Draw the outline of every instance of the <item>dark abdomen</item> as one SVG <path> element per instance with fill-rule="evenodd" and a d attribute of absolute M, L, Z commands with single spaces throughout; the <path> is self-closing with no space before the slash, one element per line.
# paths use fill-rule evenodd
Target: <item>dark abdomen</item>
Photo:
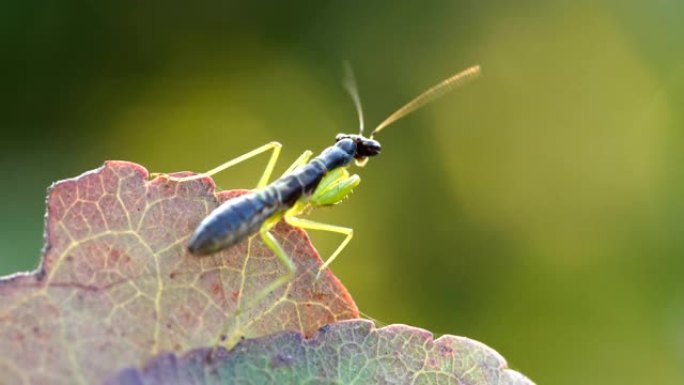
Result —
<path fill-rule="evenodd" d="M 276 198 L 268 196 L 265 190 L 260 192 L 251 192 L 232 199 L 224 203 L 209 214 L 200 224 L 189 241 L 188 248 L 193 255 L 208 255 L 230 247 L 238 243 L 258 231 L 264 221 L 282 209 Z"/>

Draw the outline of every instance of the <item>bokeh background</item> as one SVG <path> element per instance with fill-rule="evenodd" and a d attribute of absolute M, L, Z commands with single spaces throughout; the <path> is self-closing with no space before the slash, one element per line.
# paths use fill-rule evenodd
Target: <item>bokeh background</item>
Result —
<path fill-rule="evenodd" d="M 0 4 L 1 61 L 0 146 L 0 274 L 35 268 L 41 247 L 45 191 L 50 183 L 98 167 L 108 158 L 138 161 L 152 171 L 205 170 L 273 139 L 284 143 L 281 170 L 305 149 L 320 150 L 332 143 L 335 133 L 356 131 L 356 112 L 340 84 L 343 59 L 354 64 L 369 127 L 430 85 L 469 65 L 481 64 L 485 76 L 382 132 L 383 154 L 359 172 L 363 181 L 353 197 L 336 208 L 315 212 L 312 218 L 356 228 L 356 238 L 333 266 L 364 312 L 386 323 L 407 323 L 435 331 L 469 336 L 495 347 L 511 364 L 541 384 L 684 384 L 684 152 L 684 1 L 656 1 L 272 1 L 56 2 L 35 0 Z M 216 177 L 222 188 L 254 186 L 267 159 L 262 157 Z M 314 234 L 314 240 L 324 255 L 333 250 L 339 237 Z"/>

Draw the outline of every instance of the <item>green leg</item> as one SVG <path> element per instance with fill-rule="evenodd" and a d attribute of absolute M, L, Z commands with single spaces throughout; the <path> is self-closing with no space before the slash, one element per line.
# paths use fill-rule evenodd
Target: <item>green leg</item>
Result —
<path fill-rule="evenodd" d="M 234 316 L 237 323 L 240 316 L 264 299 L 271 293 L 289 282 L 294 278 L 296 271 L 296 266 L 290 258 L 277 240 L 270 232 L 271 228 L 275 226 L 280 220 L 280 216 L 276 216 L 266 221 L 260 229 L 259 233 L 263 241 L 275 254 L 282 263 L 286 266 L 287 270 L 286 274 L 278 278 L 243 304 L 240 300 L 244 297 L 241 294 Z M 241 334 L 239 323 L 238 328 L 229 335 L 228 332 L 228 325 L 220 333 L 216 342 L 216 347 L 223 345 L 231 347 L 236 343 Z"/>
<path fill-rule="evenodd" d="M 309 204 L 313 206 L 329 206 L 339 203 L 347 197 L 351 193 L 354 188 L 360 184 L 360 177 L 357 175 L 350 176 L 346 168 L 342 167 L 330 171 L 321 181 L 309 199 Z M 293 216 L 298 214 L 293 214 Z"/>
<path fill-rule="evenodd" d="M 294 163 L 282 174 L 285 175 L 295 170 L 296 168 L 301 166 L 307 163 L 313 154 L 313 152 L 309 150 L 306 150 L 301 156 L 296 159 Z"/>
<path fill-rule="evenodd" d="M 317 277 L 317 279 L 321 272 L 329 266 L 353 238 L 353 229 L 344 227 L 321 223 L 288 215 L 286 214 L 284 218 L 286 222 L 293 226 L 305 229 L 318 230 L 332 232 L 342 234 L 346 236 L 345 238 L 329 258 L 328 257 L 320 268 Z"/>
<path fill-rule="evenodd" d="M 285 275 L 277 279 L 253 298 L 247 306 L 247 308 L 260 301 L 270 293 L 293 279 L 296 271 L 296 266 L 276 239 L 270 232 L 270 229 L 280 221 L 280 216 L 276 216 L 271 218 L 264 223 L 260 230 L 260 235 L 263 241 L 276 255 L 281 262 L 287 267 L 288 271 Z M 297 158 L 293 164 L 285 171 L 283 175 L 290 173 L 298 167 L 308 162 L 313 153 L 307 150 Z"/>
<path fill-rule="evenodd" d="M 169 179 L 174 181 L 181 182 L 198 179 L 213 175 L 247 160 L 264 152 L 272 151 L 271 156 L 263 173 L 258 183 L 256 188 L 261 188 L 267 185 L 279 156 L 282 145 L 278 142 L 274 141 L 259 147 L 247 153 L 226 162 L 204 173 L 203 173 L 181 178 L 171 177 Z"/>
<path fill-rule="evenodd" d="M 260 235 L 263 241 L 275 254 L 278 258 L 287 268 L 287 273 L 274 281 L 252 298 L 249 301 L 244 307 L 240 305 L 237 310 L 238 315 L 245 310 L 249 309 L 257 303 L 264 299 L 267 295 L 289 282 L 294 278 L 296 270 L 295 264 L 287 254 L 275 237 L 270 232 L 270 230 L 281 218 L 272 218 L 262 225 L 260 231 Z"/>

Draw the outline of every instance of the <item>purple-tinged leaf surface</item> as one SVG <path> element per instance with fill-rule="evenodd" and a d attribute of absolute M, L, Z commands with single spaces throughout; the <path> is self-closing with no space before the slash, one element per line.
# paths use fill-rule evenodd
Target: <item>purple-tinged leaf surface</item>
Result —
<path fill-rule="evenodd" d="M 44 251 L 39 270 L 0 279 L 0 384 L 97 384 L 124 367 L 142 365 L 162 351 L 182 352 L 216 343 L 221 331 L 226 330 L 227 343 L 284 330 L 296 330 L 309 336 L 326 323 L 357 317 L 358 312 L 348 293 L 336 278 L 327 271 L 317 282 L 313 279 L 321 261 L 303 231 L 280 224 L 275 229 L 276 236 L 296 262 L 298 274 L 295 280 L 236 318 L 234 312 L 239 302 L 248 300 L 286 270 L 256 236 L 229 250 L 210 257 L 193 257 L 186 252 L 185 243 L 199 221 L 221 202 L 242 192 L 214 193 L 214 183 L 208 177 L 179 183 L 162 176 L 151 180 L 143 167 L 132 163 L 111 161 L 99 169 L 53 185 L 48 194 Z"/>
<path fill-rule="evenodd" d="M 206 348 L 196 350 L 181 356 L 170 353 L 160 355 L 142 370 L 131 368 L 123 371 L 107 381 L 105 385 L 208 385 L 229 384 L 252 385 L 324 384 L 367 385 L 371 384 L 436 385 L 534 385 L 531 381 L 519 373 L 508 368 L 505 360 L 496 352 L 483 344 L 464 337 L 444 336 L 434 341 L 431 334 L 424 330 L 403 325 L 393 325 L 376 329 L 371 322 L 363 320 L 349 320 L 323 327 L 318 334 L 309 339 L 296 332 L 286 332 L 241 342 L 231 350 Z"/>

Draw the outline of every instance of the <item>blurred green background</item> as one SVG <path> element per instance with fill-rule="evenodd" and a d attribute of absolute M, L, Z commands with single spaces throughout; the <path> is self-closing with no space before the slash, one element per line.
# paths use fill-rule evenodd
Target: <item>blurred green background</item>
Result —
<path fill-rule="evenodd" d="M 100 166 L 105 159 L 124 159 L 141 163 L 151 171 L 206 170 L 273 139 L 283 143 L 282 169 L 305 149 L 320 150 L 332 143 L 336 132 L 356 132 L 356 112 L 340 84 L 344 58 L 354 65 L 369 127 L 435 82 L 474 63 L 482 65 L 485 76 L 382 132 L 383 154 L 358 171 L 364 181 L 350 200 L 335 208 L 313 213 L 315 219 L 356 228 L 355 238 L 333 267 L 364 312 L 386 323 L 407 323 L 442 333 L 465 335 L 486 342 L 539 384 L 684 384 L 684 203 L 684 153 L 684 1 L 322 1 L 254 1 L 146 2 L 44 1 L 4 2 L 0 8 L 2 102 L 0 106 L 2 190 L 0 204 L 0 273 L 35 268 L 41 247 L 45 191 L 50 183 Z M 267 159 L 261 158 L 219 175 L 216 182 L 223 188 L 254 186 Z M 313 234 L 314 240 L 324 255 L 333 250 L 340 237 Z"/>

